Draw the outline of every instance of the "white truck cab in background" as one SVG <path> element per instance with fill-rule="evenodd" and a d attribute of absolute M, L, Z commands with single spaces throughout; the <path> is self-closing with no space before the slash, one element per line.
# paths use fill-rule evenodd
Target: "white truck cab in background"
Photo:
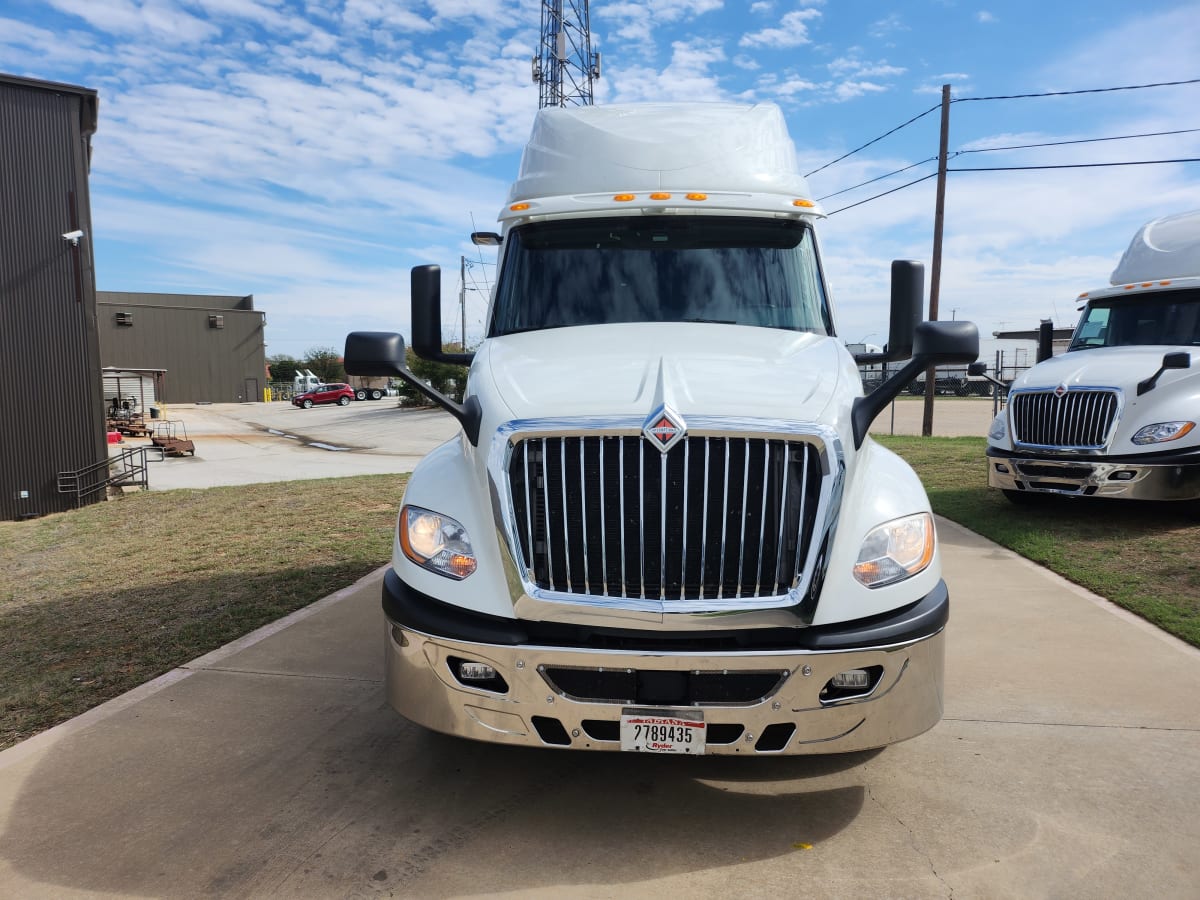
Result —
<path fill-rule="evenodd" d="M 1170 501 L 1200 500 L 1200 323 L 1200 215 L 1199 211 L 1155 219 L 1139 229 L 1112 275 L 1111 286 L 1079 295 L 1086 303 L 1066 353 L 1038 363 L 1011 384 L 1008 406 L 994 421 L 988 436 L 988 482 L 1017 503 L 1045 494 Z"/>
<path fill-rule="evenodd" d="M 413 344 L 421 357 L 470 364 L 465 400 L 457 404 L 417 380 L 405 366 L 404 341 L 397 333 L 355 332 L 346 339 L 348 373 L 403 376 L 460 420 L 462 434 L 426 456 L 408 481 L 384 589 L 388 699 L 404 717 L 434 730 L 484 741 L 570 749 L 726 754 L 828 753 L 878 747 L 921 734 L 941 717 L 944 631 L 950 610 L 928 501 L 913 470 L 866 435 L 871 421 L 916 373 L 931 364 L 974 361 L 979 336 L 970 322 L 919 323 L 923 268 L 913 261 L 893 263 L 890 356 L 911 361 L 865 397 L 854 359 L 837 338 L 814 227 L 822 212 L 811 199 L 780 112 L 774 105 L 651 104 L 540 110 L 496 233 L 476 233 L 475 241 L 502 247 L 484 341 L 473 354 L 442 352 L 439 269 L 429 265 L 413 269 Z"/>

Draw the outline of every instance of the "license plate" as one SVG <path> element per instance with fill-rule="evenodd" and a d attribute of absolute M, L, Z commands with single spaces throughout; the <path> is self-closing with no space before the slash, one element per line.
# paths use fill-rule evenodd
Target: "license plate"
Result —
<path fill-rule="evenodd" d="M 627 708 L 622 711 L 620 722 L 621 751 L 701 755 L 705 753 L 706 725 L 701 711 L 685 711 Z"/>

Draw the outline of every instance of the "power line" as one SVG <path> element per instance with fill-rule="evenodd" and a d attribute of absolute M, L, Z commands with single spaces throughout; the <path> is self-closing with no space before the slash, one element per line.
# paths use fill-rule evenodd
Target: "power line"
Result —
<path fill-rule="evenodd" d="M 838 209 L 828 213 L 827 216 L 832 216 L 836 214 L 872 201 L 912 186 L 919 183 L 937 177 L 936 172 L 921 177 L 905 184 L 857 202 Z"/>
<path fill-rule="evenodd" d="M 839 195 L 904 172 L 921 165 L 937 160 L 937 157 L 931 157 L 924 160 L 876 177 L 852 186 L 816 199 L 819 202 Z"/>
<path fill-rule="evenodd" d="M 1143 160 L 1116 162 L 1066 164 L 995 167 L 974 167 L 952 168 L 946 170 L 952 172 L 975 172 L 998 171 L 1033 170 L 1070 169 L 1143 165 L 1200 162 L 1200 158 L 1181 158 L 1177 159 Z"/>
<path fill-rule="evenodd" d="M 1200 83 L 1200 78 L 1185 80 L 1078 90 L 960 98 L 951 99 L 951 103 L 1050 97 L 1114 92 L 1172 86 L 1176 86 Z M 807 178 L 853 155 L 922 118 L 941 107 L 939 103 L 903 123 L 824 165 L 805 174 Z"/>
<path fill-rule="evenodd" d="M 967 154 L 1008 150 L 1014 150 L 1069 145 L 1152 137 L 1173 135 L 1200 132 L 1200 128 L 1179 130 L 1085 139 L 1006 146 L 959 150 L 952 153 L 954 157 Z"/>
<path fill-rule="evenodd" d="M 818 168 L 806 173 L 804 177 L 809 177 L 841 161 L 892 134 L 917 121 L 926 115 L 940 108 L 940 103 L 871 140 L 859 147 Z"/>
<path fill-rule="evenodd" d="M 1168 86 L 1175 86 L 1200 83 L 1200 78 L 1186 80 L 1100 88 L 1049 92 L 962 98 L 951 99 L 951 103 L 1019 99 L 1102 93 L 1152 88 Z"/>

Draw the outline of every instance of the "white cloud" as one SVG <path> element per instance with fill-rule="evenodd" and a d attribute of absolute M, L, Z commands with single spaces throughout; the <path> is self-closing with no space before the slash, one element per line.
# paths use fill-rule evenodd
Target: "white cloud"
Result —
<path fill-rule="evenodd" d="M 889 37 L 897 33 L 911 30 L 909 26 L 905 24 L 901 16 L 897 13 L 893 13 L 872 23 L 868 31 L 871 36 L 877 38 L 884 38 Z"/>
<path fill-rule="evenodd" d="M 871 93 L 880 93 L 889 90 L 886 86 L 867 81 L 845 81 L 837 84 L 834 88 L 833 93 L 835 98 L 840 101 L 845 101 Z"/>
<path fill-rule="evenodd" d="M 845 56 L 837 58 L 826 65 L 830 73 L 836 77 L 852 76 L 859 78 L 884 78 L 898 76 L 907 72 L 906 68 L 889 65 L 885 59 L 877 62 L 867 62 L 855 56 Z"/>
<path fill-rule="evenodd" d="M 690 21 L 704 14 L 722 8 L 724 0 L 656 0 L 650 3 L 625 0 L 622 2 L 598 4 L 591 10 L 593 25 L 611 23 L 615 29 L 613 36 L 629 41 L 654 43 L 656 29 L 666 24 Z"/>
<path fill-rule="evenodd" d="M 173 44 L 194 44 L 217 37 L 221 33 L 219 28 L 189 13 L 171 0 L 97 0 L 47 0 L 53 7 L 80 18 L 99 31 L 122 36 L 139 36 Z"/>
<path fill-rule="evenodd" d="M 808 32 L 808 22 L 821 16 L 821 12 L 816 9 L 809 8 L 790 11 L 783 16 L 776 27 L 770 27 L 743 35 L 739 41 L 739 45 L 745 47 L 787 48 L 799 46 L 810 43 Z"/>
<path fill-rule="evenodd" d="M 726 92 L 722 89 L 718 76 L 711 70 L 714 65 L 724 60 L 725 56 L 720 44 L 713 41 L 695 40 L 690 42 L 678 41 L 672 44 L 671 62 L 662 71 L 649 67 L 628 67 L 611 77 L 611 97 L 605 85 L 605 100 L 612 102 L 631 102 L 685 100 L 712 101 L 726 99 Z"/>
<path fill-rule="evenodd" d="M 992 13 L 982 10 L 977 13 L 976 17 L 977 21 L 983 24 L 991 24 L 997 22 L 996 18 Z"/>

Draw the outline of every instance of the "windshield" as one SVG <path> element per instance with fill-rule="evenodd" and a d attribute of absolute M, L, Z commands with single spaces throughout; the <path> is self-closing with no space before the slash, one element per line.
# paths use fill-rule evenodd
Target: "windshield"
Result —
<path fill-rule="evenodd" d="M 1099 347 L 1157 345 L 1165 346 L 1200 345 L 1200 289 L 1139 293 L 1135 296 L 1096 300 L 1091 302 L 1085 310 L 1068 349 L 1077 350 Z"/>
<path fill-rule="evenodd" d="M 509 232 L 491 323 L 490 337 L 532 330 L 611 323 L 666 322 L 715 322 L 830 334 L 832 327 L 810 227 L 799 221 L 735 217 L 633 217 L 570 220 L 526 225 Z"/>

